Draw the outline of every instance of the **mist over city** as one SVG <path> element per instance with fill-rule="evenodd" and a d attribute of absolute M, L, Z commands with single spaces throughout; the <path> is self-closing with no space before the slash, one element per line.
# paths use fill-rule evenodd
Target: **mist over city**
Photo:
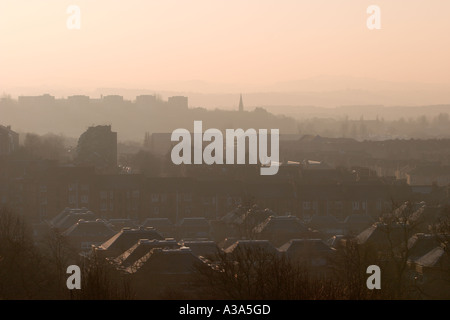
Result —
<path fill-rule="evenodd" d="M 441 300 L 450 298 L 450 44 L 443 40 L 449 27 L 450 3 L 434 0 L 428 2 L 356 1 L 309 1 L 274 0 L 187 1 L 39 1 L 7 0 L 0 3 L 0 300 L 176 300 L 176 315 L 267 315 L 277 313 L 275 301 L 326 300 Z M 212 300 L 231 301 L 229 305 L 207 305 Z M 254 304 L 230 305 L 249 300 Z"/>

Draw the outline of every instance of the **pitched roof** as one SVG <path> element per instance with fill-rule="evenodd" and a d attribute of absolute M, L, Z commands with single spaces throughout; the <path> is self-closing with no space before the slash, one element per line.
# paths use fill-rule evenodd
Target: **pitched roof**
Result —
<path fill-rule="evenodd" d="M 93 236 L 107 239 L 111 237 L 117 233 L 107 225 L 105 221 L 98 219 L 95 221 L 87 221 L 80 219 L 79 221 L 62 233 L 64 236 L 73 237 L 93 237 Z"/>
<path fill-rule="evenodd" d="M 173 227 L 173 223 L 167 218 L 147 218 L 142 224 L 141 226 L 144 227 L 152 227 L 157 229 L 162 227 L 165 228 L 169 227 Z"/>
<path fill-rule="evenodd" d="M 365 230 L 360 233 L 356 238 L 357 244 L 371 244 L 379 246 L 390 246 L 391 244 L 389 240 L 391 240 L 394 246 L 400 243 L 404 237 L 406 231 L 402 224 L 397 224 L 387 225 L 380 222 L 377 222 Z"/>
<path fill-rule="evenodd" d="M 157 248 L 152 250 L 137 261 L 131 266 L 127 268 L 127 271 L 131 273 L 136 273 L 152 275 L 183 275 L 195 273 L 196 268 L 196 264 L 203 262 L 195 256 L 189 248 L 183 247 L 178 249 L 163 249 Z"/>
<path fill-rule="evenodd" d="M 76 223 L 81 219 L 88 221 L 94 221 L 98 218 L 96 214 L 90 211 L 86 208 L 75 209 L 69 208 L 65 208 L 64 210 L 52 219 L 50 220 L 50 224 L 57 228 L 61 230 L 65 230 L 72 226 Z"/>
<path fill-rule="evenodd" d="M 441 246 L 441 240 L 439 236 L 435 235 L 421 233 L 417 233 L 408 239 L 407 247 L 409 251 L 409 255 L 408 260 L 411 261 L 416 261 L 435 248 Z"/>
<path fill-rule="evenodd" d="M 203 217 L 193 217 L 189 218 L 185 218 L 180 221 L 179 221 L 177 225 L 180 227 L 194 227 L 199 228 L 197 227 L 205 228 L 209 228 L 209 224 L 207 219 Z"/>
<path fill-rule="evenodd" d="M 239 225 L 243 224 L 250 225 L 256 225 L 264 221 L 271 216 L 276 216 L 276 213 L 268 208 L 262 209 L 258 208 L 258 206 L 254 205 L 251 207 L 239 205 L 238 207 L 229 212 L 220 219 L 228 224 L 234 224 Z"/>
<path fill-rule="evenodd" d="M 120 230 L 125 227 L 134 228 L 137 226 L 135 221 L 131 219 L 111 219 L 107 220 L 108 225 L 115 230 Z"/>
<path fill-rule="evenodd" d="M 302 233 L 308 231 L 308 230 L 300 220 L 300 219 L 294 216 L 270 216 L 264 221 L 255 227 L 254 230 L 255 233 Z"/>
<path fill-rule="evenodd" d="M 225 214 L 220 220 L 223 221 L 228 224 L 241 224 L 243 221 L 244 215 L 246 211 L 246 207 L 245 209 L 242 205 L 239 205 L 239 206 Z"/>
<path fill-rule="evenodd" d="M 214 241 L 204 240 L 206 241 L 182 241 L 180 244 L 191 249 L 192 253 L 197 256 L 208 257 L 213 256 L 217 254 L 219 249 L 217 245 Z"/>
<path fill-rule="evenodd" d="M 416 260 L 416 264 L 425 267 L 429 268 L 438 267 L 445 265 L 447 270 L 450 265 L 448 254 L 442 246 L 440 246 L 433 249 L 429 252 L 420 258 Z"/>
<path fill-rule="evenodd" d="M 143 239 L 152 239 L 163 240 L 163 237 L 153 228 L 141 228 L 136 229 L 124 228 L 119 232 L 108 240 L 99 246 L 99 248 L 107 251 L 116 252 L 122 252 L 128 249 L 138 242 L 138 240 Z"/>
<path fill-rule="evenodd" d="M 180 247 L 176 241 L 176 240 L 172 238 L 167 239 L 163 240 L 151 239 L 153 240 L 145 239 L 140 239 L 135 245 L 113 260 L 120 266 L 127 267 L 133 264 L 140 259 L 145 255 L 155 248 L 172 249 Z"/>
<path fill-rule="evenodd" d="M 311 254 L 317 254 L 321 255 L 333 253 L 334 249 L 325 244 L 321 239 L 293 239 L 288 242 L 279 248 L 280 252 L 285 252 L 289 256 L 293 256 Z"/>
<path fill-rule="evenodd" d="M 12 128 L 9 126 L 0 125 L 0 131 L 2 131 L 8 133 L 12 133 L 17 135 L 17 133 L 10 129 Z"/>
<path fill-rule="evenodd" d="M 440 215 L 440 208 L 436 207 L 427 206 L 424 202 L 421 206 L 408 217 L 410 222 L 415 222 L 413 223 L 420 224 L 435 223 L 438 219 Z"/>
<path fill-rule="evenodd" d="M 231 254 L 236 252 L 240 250 L 243 251 L 251 250 L 258 251 L 263 251 L 270 254 L 278 254 L 278 250 L 267 240 L 238 240 L 230 246 L 223 251 L 227 253 Z"/>
<path fill-rule="evenodd" d="M 219 248 L 223 249 L 223 250 L 229 247 L 237 241 L 238 241 L 238 238 L 234 237 L 228 237 L 222 240 L 222 241 L 218 243 Z"/>

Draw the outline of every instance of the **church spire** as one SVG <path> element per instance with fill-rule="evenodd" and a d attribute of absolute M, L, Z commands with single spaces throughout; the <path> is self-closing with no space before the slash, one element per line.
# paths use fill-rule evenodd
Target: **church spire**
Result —
<path fill-rule="evenodd" d="M 242 98 L 242 94 L 240 94 L 239 109 L 240 112 L 243 112 L 244 111 L 244 107 Z"/>

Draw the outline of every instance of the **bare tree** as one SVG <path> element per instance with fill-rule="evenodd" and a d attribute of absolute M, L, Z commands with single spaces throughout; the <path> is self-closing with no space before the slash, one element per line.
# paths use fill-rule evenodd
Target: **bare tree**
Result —
<path fill-rule="evenodd" d="M 47 262 L 48 267 L 51 272 L 54 281 L 57 285 L 55 288 L 55 293 L 58 298 L 69 298 L 69 293 L 65 285 L 68 274 L 66 272 L 68 266 L 77 263 L 78 257 L 77 252 L 69 243 L 66 237 L 63 236 L 58 230 L 51 228 L 44 236 L 39 246 L 39 247 Z"/>
<path fill-rule="evenodd" d="M 0 299 L 28 299 L 47 298 L 51 296 L 51 282 L 45 260 L 34 245 L 30 230 L 28 226 L 22 217 L 5 208 L 0 208 Z"/>
<path fill-rule="evenodd" d="M 71 290 L 71 299 L 92 300 L 128 300 L 134 298 L 134 293 L 132 289 L 130 280 L 127 276 L 116 269 L 113 265 L 103 258 L 94 253 L 83 258 L 80 264 L 81 268 L 81 290 Z"/>
<path fill-rule="evenodd" d="M 349 279 L 338 277 L 319 275 L 305 265 L 294 262 L 284 255 L 275 254 L 259 249 L 252 248 L 244 250 L 238 249 L 231 254 L 219 251 L 214 263 L 199 265 L 199 288 L 203 288 L 203 294 L 205 298 L 246 300 L 251 299 L 301 300 L 308 299 L 357 299 L 380 298 L 381 292 L 372 292 L 365 287 L 364 293 L 362 289 L 365 284 L 366 278 L 361 277 L 353 280 L 355 284 L 349 283 Z M 357 295 L 351 290 L 352 285 L 362 291 Z"/>

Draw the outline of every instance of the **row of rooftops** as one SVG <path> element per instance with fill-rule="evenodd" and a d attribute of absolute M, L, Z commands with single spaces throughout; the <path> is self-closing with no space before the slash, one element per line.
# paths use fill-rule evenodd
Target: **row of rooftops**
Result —
<path fill-rule="evenodd" d="M 141 239 L 151 239 L 161 241 L 167 241 L 163 243 L 174 243 L 172 239 L 165 240 L 154 226 L 145 226 L 154 221 L 161 226 L 171 226 L 170 220 L 162 218 L 152 219 L 145 220 L 144 224 L 136 228 L 128 227 L 124 227 L 118 232 L 114 232 L 112 228 L 108 225 L 108 221 L 100 219 L 89 221 L 82 218 L 78 220 L 64 231 L 64 234 L 71 235 L 79 229 L 83 229 L 88 232 L 102 232 L 107 231 L 114 233 L 111 238 L 97 248 L 101 250 L 119 249 L 131 246 L 129 241 L 135 242 Z M 303 231 L 307 230 L 297 217 L 291 216 L 282 216 L 278 217 L 271 215 L 261 224 L 254 229 L 263 230 L 267 228 L 276 228 L 272 224 L 278 224 L 278 228 L 288 226 L 292 232 Z M 86 216 L 90 218 L 95 218 L 94 214 L 90 211 L 86 209 L 66 209 L 59 215 L 50 222 L 54 227 L 59 228 L 64 227 L 65 223 L 70 220 L 69 217 L 78 218 Z M 179 226 L 197 226 L 209 227 L 209 222 L 204 218 L 186 218 L 180 221 Z M 182 243 L 186 244 L 199 243 L 194 241 L 185 239 Z M 151 240 L 143 240 L 142 243 L 147 243 Z M 243 239 L 240 243 L 246 243 Z M 263 239 L 261 243 L 266 243 Z M 271 211 L 265 211 L 272 213 Z M 126 240 L 127 238 L 132 240 Z"/>
<path fill-rule="evenodd" d="M 414 267 L 422 271 L 426 268 L 443 267 L 450 268 L 450 262 L 448 249 L 450 237 L 450 234 L 433 234 L 417 233 L 412 235 L 408 235 L 408 240 L 406 244 L 404 242 L 405 235 L 403 226 L 401 225 L 388 229 L 385 224 L 377 223 L 365 230 L 357 236 L 357 242 L 361 245 L 369 245 L 381 250 L 391 247 L 393 247 L 393 252 L 400 255 L 405 253 L 401 251 L 407 250 L 408 255 L 407 259 L 407 263 L 410 267 Z"/>
<path fill-rule="evenodd" d="M 210 222 L 204 217 L 187 217 L 182 219 L 174 225 L 169 218 L 147 218 L 139 225 L 133 219 L 109 219 L 107 220 L 101 219 L 94 213 L 86 208 L 74 209 L 67 208 L 48 222 L 59 229 L 66 229 L 77 222 L 98 221 L 104 221 L 114 225 L 125 225 L 124 228 L 131 229 L 134 227 L 154 227 L 191 226 L 200 227 L 198 226 L 208 227 Z M 273 211 L 268 209 L 256 210 L 252 212 L 239 213 L 239 209 L 232 210 L 220 220 L 228 224 L 242 224 L 246 218 L 257 215 L 262 223 L 257 229 L 261 229 L 268 224 L 271 228 L 275 224 L 286 226 L 290 228 L 297 225 L 304 229 L 304 225 L 329 225 L 342 223 L 373 223 L 374 219 L 370 216 L 365 214 L 352 214 L 346 217 L 344 221 L 338 221 L 336 217 L 332 216 L 320 216 L 314 215 L 307 220 L 302 221 L 298 217 L 290 215 L 279 216 Z"/>
<path fill-rule="evenodd" d="M 292 239 L 278 248 L 274 247 L 269 240 L 237 240 L 227 247 L 221 248 L 213 241 L 204 240 L 186 241 L 177 242 L 173 239 L 140 239 L 121 253 L 113 248 L 124 247 L 124 240 L 120 246 L 117 242 L 119 237 L 115 237 L 112 241 L 108 241 L 94 250 L 109 251 L 104 257 L 111 256 L 110 260 L 118 267 L 128 272 L 133 273 L 140 269 L 150 258 L 154 259 L 156 255 L 167 257 L 171 256 L 173 260 L 183 259 L 183 255 L 188 255 L 190 260 L 207 259 L 211 261 L 221 251 L 231 257 L 244 252 L 262 253 L 268 255 L 284 255 L 291 259 L 300 260 L 321 257 L 324 264 L 336 254 L 336 248 L 320 239 Z M 432 268 L 443 262 L 448 263 L 448 258 L 446 254 L 446 245 L 439 241 L 438 237 L 431 235 L 418 233 L 412 236 L 407 243 L 410 254 L 408 264 L 415 265 L 421 268 Z M 152 269 L 153 272 L 165 273 L 173 267 Z"/>
<path fill-rule="evenodd" d="M 77 228 L 84 229 L 88 232 L 102 232 L 108 239 L 97 245 L 93 245 L 92 250 L 101 256 L 107 258 L 121 270 L 130 273 L 136 273 L 150 271 L 155 274 L 187 274 L 192 265 L 199 262 L 212 262 L 219 252 L 233 257 L 251 249 L 255 252 L 259 252 L 270 255 L 282 255 L 297 261 L 305 261 L 317 267 L 326 267 L 330 260 L 346 241 L 347 237 L 337 235 L 327 241 L 317 238 L 292 238 L 283 244 L 275 246 L 269 239 L 251 240 L 228 238 L 219 243 L 206 239 L 183 239 L 178 241 L 173 238 L 165 238 L 155 228 L 142 225 L 138 228 L 124 227 L 118 232 L 109 227 L 107 221 L 100 219 L 89 221 L 80 218 L 76 223 L 68 228 L 63 234 L 84 237 L 83 233 L 76 234 Z M 436 267 L 448 262 L 447 251 L 448 242 L 441 240 L 449 235 L 433 235 L 421 233 L 409 235 L 407 246 L 409 254 L 408 265 L 419 270 Z M 380 248 L 387 245 L 394 245 L 394 251 L 402 250 L 402 242 L 406 238 L 400 233 L 404 230 L 401 223 L 390 225 L 389 230 L 384 222 L 378 222 L 373 224 L 358 235 L 355 239 L 360 246 L 375 245 Z M 272 229 L 285 230 L 289 234 L 295 235 L 307 231 L 305 224 L 295 216 L 274 216 L 271 210 L 260 210 L 264 214 L 269 216 L 254 228 L 261 233 L 265 231 L 277 233 Z M 93 213 L 86 209 L 67 209 L 52 221 L 57 224 L 67 222 L 67 216 L 74 216 L 78 218 L 84 214 L 92 217 Z M 417 204 L 413 208 L 415 213 L 419 212 L 423 214 L 427 212 L 425 204 Z M 161 218 L 153 220 L 162 225 L 170 225 L 170 221 Z M 188 225 L 197 222 L 195 218 L 185 219 Z M 395 213 L 399 215 L 405 208 L 406 204 L 398 209 Z M 390 232 L 388 241 L 386 235 L 386 231 Z M 151 224 L 151 218 L 144 224 Z M 208 223 L 206 219 L 201 219 L 204 223 Z"/>
<path fill-rule="evenodd" d="M 340 230 L 357 225 L 358 227 L 370 225 L 371 217 L 356 219 L 361 221 L 352 222 L 349 216 L 345 222 L 339 222 L 334 217 L 331 219 L 311 219 L 306 224 L 296 217 L 292 216 L 270 216 L 251 229 L 254 234 L 263 236 L 280 234 L 303 237 L 313 234 L 313 230 L 324 230 L 328 228 L 332 228 Z M 158 233 L 161 237 L 165 235 L 174 235 L 176 229 L 180 228 L 184 229 L 188 228 L 198 231 L 195 235 L 200 236 L 200 230 L 208 239 L 211 228 L 213 228 L 209 221 L 204 218 L 185 218 L 180 220 L 178 224 L 174 225 L 166 218 L 150 218 L 145 220 L 143 224 L 137 227 L 129 226 L 120 228 L 121 232 L 126 233 L 133 233 L 137 234 L 150 231 Z M 72 237 L 79 237 L 92 235 L 92 234 L 113 236 L 118 230 L 114 221 L 99 219 L 89 221 L 82 218 L 71 224 L 71 219 L 63 219 L 60 224 L 52 225 L 60 230 L 64 230 L 63 234 Z"/>
<path fill-rule="evenodd" d="M 85 208 L 79 209 L 71 209 L 67 208 L 49 222 L 49 225 L 64 233 L 64 235 L 82 242 L 84 238 L 95 243 L 102 243 L 98 250 L 108 250 L 112 243 L 119 246 L 118 250 L 124 250 L 140 239 L 157 239 L 162 240 L 168 237 L 175 237 L 179 240 L 193 238 L 216 239 L 221 235 L 229 237 L 249 237 L 249 234 L 239 232 L 240 228 L 250 226 L 249 232 L 257 239 L 268 239 L 278 246 L 293 238 L 325 238 L 335 234 L 340 234 L 347 230 L 361 230 L 375 222 L 369 215 L 354 215 L 347 217 L 343 223 L 331 216 L 314 216 L 308 220 L 304 221 L 295 216 L 277 216 L 275 212 L 267 209 L 261 210 L 254 207 L 246 211 L 243 207 L 239 207 L 219 220 L 210 221 L 203 217 L 184 218 L 174 224 L 167 218 L 148 218 L 140 224 L 130 219 L 100 219 L 97 215 Z M 115 241 L 121 234 L 130 235 L 131 240 L 123 245 Z"/>
<path fill-rule="evenodd" d="M 328 246 L 321 239 L 294 239 L 279 248 L 274 247 L 268 240 L 238 240 L 226 248 L 219 248 L 215 242 L 211 241 L 183 241 L 178 243 L 173 239 L 158 240 L 140 239 L 137 243 L 118 256 L 111 256 L 108 260 L 120 269 L 130 273 L 134 273 L 140 270 L 149 260 L 165 260 L 171 257 L 172 261 L 177 260 L 188 260 L 188 262 L 214 262 L 219 256 L 221 252 L 232 258 L 236 258 L 242 254 L 259 254 L 267 256 L 267 258 L 284 255 L 289 258 L 297 261 L 303 258 L 322 257 L 326 260 L 331 258 L 335 253 L 335 249 Z M 159 273 L 174 273 L 174 266 L 164 265 L 163 268 L 160 264 L 152 267 L 152 272 Z M 176 269 L 181 266 L 175 266 Z"/>
<path fill-rule="evenodd" d="M 297 261 L 308 261 L 306 260 L 321 258 L 322 262 L 316 263 L 315 267 L 326 266 L 336 253 L 336 249 L 320 239 L 292 239 L 278 248 L 274 247 L 268 240 L 240 240 L 236 241 L 229 246 L 221 249 L 212 241 L 190 241 L 178 243 L 173 239 L 157 240 L 140 239 L 137 243 L 116 257 L 110 259 L 116 266 L 128 272 L 133 273 L 140 269 L 150 258 L 155 258 L 156 255 L 168 257 L 171 256 L 173 260 L 179 259 L 188 256 L 191 261 L 202 259 L 204 261 L 210 261 L 215 259 L 220 251 L 228 255 L 232 258 L 238 256 L 242 253 L 264 254 L 268 257 L 275 255 L 284 255 L 290 259 Z M 445 245 L 441 243 L 433 235 L 417 234 L 409 239 L 408 248 L 411 253 L 408 264 L 416 266 L 420 268 L 432 268 L 443 263 L 449 263 Z M 168 270 L 172 270 L 174 266 L 168 266 L 164 268 L 160 266 L 156 269 L 152 268 L 152 272 L 163 273 L 167 273 Z"/>
<path fill-rule="evenodd" d="M 73 209 L 69 208 L 65 208 L 63 211 L 52 219 L 48 221 L 51 226 L 63 231 L 77 223 L 86 223 L 96 224 L 103 223 L 108 225 L 112 228 L 119 226 L 124 230 L 128 232 L 137 232 L 137 230 L 142 230 L 146 228 L 157 228 L 159 227 L 164 228 L 177 226 L 184 227 L 202 227 L 209 228 L 209 223 L 207 219 L 203 217 L 187 217 L 182 219 L 174 225 L 169 218 L 148 218 L 139 225 L 136 220 L 128 219 L 100 219 L 98 215 L 86 208 Z"/>

